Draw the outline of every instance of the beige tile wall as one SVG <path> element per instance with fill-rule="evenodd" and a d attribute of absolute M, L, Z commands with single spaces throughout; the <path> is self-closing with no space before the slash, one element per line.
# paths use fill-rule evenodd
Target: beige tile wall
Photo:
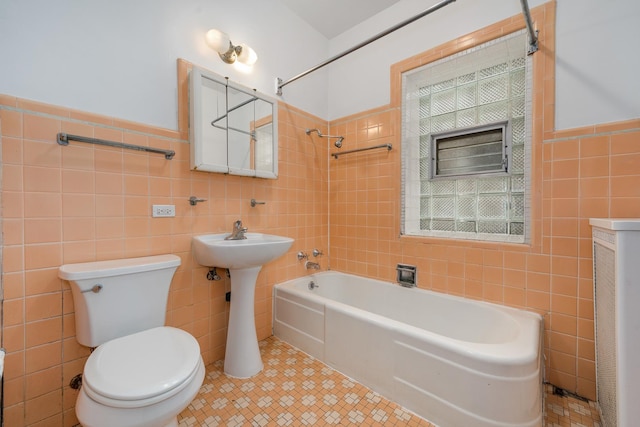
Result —
<path fill-rule="evenodd" d="M 400 145 L 401 73 L 524 27 L 522 16 L 514 17 L 395 64 L 391 71 L 391 102 L 389 106 L 332 121 L 331 134 L 346 134 L 344 149 L 369 146 L 392 141 L 394 151 L 376 150 L 330 160 L 330 241 L 331 267 L 341 271 L 394 281 L 396 263 L 417 264 L 419 287 L 532 310 L 544 315 L 545 323 L 544 345 L 548 380 L 553 384 L 595 400 L 595 386 L 591 229 L 587 221 L 592 217 L 640 217 L 640 120 L 606 124 L 558 132 L 554 130 L 554 57 L 555 3 L 550 2 L 531 11 L 540 29 L 540 51 L 534 54 L 534 69 L 532 189 L 532 240 L 530 245 L 502 244 L 400 236 Z"/>
<path fill-rule="evenodd" d="M 67 387 L 71 378 L 81 372 L 89 351 L 75 341 L 73 304 L 69 285 L 56 277 L 60 264 L 168 253 L 179 255 L 183 261 L 173 280 L 168 301 L 167 323 L 191 332 L 198 339 L 206 364 L 223 358 L 228 306 L 224 297 L 230 286 L 224 274 L 221 282 L 208 282 L 205 277 L 207 269 L 194 263 L 191 252 L 191 237 L 195 234 L 230 231 L 232 222 L 240 217 L 250 230 L 292 236 L 296 243 L 284 257 L 264 267 L 257 281 L 255 310 L 259 339 L 271 336 L 272 284 L 307 274 L 294 254 L 299 250 L 326 249 L 328 232 L 327 183 L 327 150 L 325 141 L 314 141 L 303 132 L 307 128 L 326 128 L 326 122 L 282 103 L 279 109 L 279 179 L 268 180 L 189 171 L 186 95 L 188 63 L 179 60 L 181 129 L 178 133 L 0 95 L 0 131 L 2 150 L 2 202 L 4 317 L 2 344 L 7 350 L 5 369 L 5 426 L 73 426 L 77 421 L 73 410 L 77 392 Z M 173 161 L 157 155 L 74 142 L 64 147 L 57 144 L 56 133 L 62 132 L 177 151 Z M 176 218 L 151 218 L 151 204 L 175 204 Z M 193 207 L 187 202 L 191 194 L 208 200 Z M 250 198 L 267 202 L 251 209 Z"/>

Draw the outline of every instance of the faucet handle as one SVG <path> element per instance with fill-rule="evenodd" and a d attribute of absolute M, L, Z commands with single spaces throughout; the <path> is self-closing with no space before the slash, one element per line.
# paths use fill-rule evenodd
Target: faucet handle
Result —
<path fill-rule="evenodd" d="M 297 253 L 297 257 L 299 261 L 304 260 L 302 259 L 307 259 L 308 261 L 308 254 L 306 252 L 300 251 Z"/>
<path fill-rule="evenodd" d="M 233 223 L 233 229 L 230 235 L 226 236 L 224 240 L 245 240 L 246 238 L 245 233 L 249 230 L 245 227 L 242 227 L 242 221 L 239 219 Z"/>
<path fill-rule="evenodd" d="M 191 206 L 195 206 L 200 202 L 204 202 L 208 200 L 204 199 L 198 198 L 196 196 L 192 196 L 189 198 L 189 202 Z"/>
<path fill-rule="evenodd" d="M 323 252 L 322 251 L 317 249 L 313 249 L 312 254 L 315 258 L 316 257 L 323 255 Z"/>

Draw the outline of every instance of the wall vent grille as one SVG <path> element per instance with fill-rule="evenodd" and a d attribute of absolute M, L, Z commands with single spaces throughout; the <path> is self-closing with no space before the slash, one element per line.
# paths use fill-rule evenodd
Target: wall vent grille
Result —
<path fill-rule="evenodd" d="M 615 251 L 594 241 L 594 276 L 596 340 L 596 355 L 597 389 L 598 400 L 601 409 L 604 427 L 617 427 L 617 355 L 615 303 L 616 298 Z"/>

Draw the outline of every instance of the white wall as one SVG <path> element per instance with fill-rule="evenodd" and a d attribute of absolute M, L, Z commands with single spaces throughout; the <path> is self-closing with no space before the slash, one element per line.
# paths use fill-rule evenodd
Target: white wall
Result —
<path fill-rule="evenodd" d="M 124 119 L 171 129 L 177 129 L 177 58 L 183 58 L 269 95 L 274 95 L 275 77 L 286 79 L 312 66 L 328 53 L 328 41 L 278 1 L 250 0 L 138 0 L 0 0 L 0 52 L 3 62 L 0 68 L 0 93 Z M 217 28 L 228 33 L 234 43 L 246 42 L 258 53 L 259 59 L 250 74 L 222 62 L 204 43 L 204 33 L 211 28 Z M 283 100 L 323 118 L 327 116 L 326 71 L 287 87 Z"/>
<path fill-rule="evenodd" d="M 172 129 L 177 128 L 176 58 L 183 58 L 269 95 L 273 95 L 275 77 L 287 79 L 433 5 L 437 0 L 403 0 L 329 42 L 276 0 L 134 0 L 0 0 L 0 51 L 3 61 L 0 71 L 0 93 L 78 109 Z M 557 0 L 557 79 L 556 126 L 561 129 L 640 117 L 640 80 L 635 75 L 640 66 L 636 43 L 640 38 L 640 3 L 636 0 Z M 519 0 L 460 0 L 287 86 L 281 99 L 301 109 L 330 120 L 389 104 L 389 66 L 408 57 L 521 12 Z M 258 52 L 259 59 L 251 73 L 247 74 L 225 64 L 204 43 L 203 34 L 212 27 L 228 32 L 234 42 L 246 42 Z M 530 8 L 542 4 L 545 0 L 529 0 Z"/>
<path fill-rule="evenodd" d="M 557 76 L 556 128 L 563 129 L 640 117 L 640 80 L 636 75 L 640 65 L 637 43 L 640 39 L 640 3 L 636 0 L 557 0 Z M 329 119 L 335 119 L 390 103 L 389 84 L 389 71 L 391 65 L 406 58 L 501 20 L 521 13 L 521 5 L 519 0 L 495 0 L 467 1 L 459 0 L 359 50 L 329 66 Z M 400 22 L 425 10 L 439 1 L 404 0 L 330 41 L 330 55 L 335 55 Z M 543 4 L 544 0 L 528 0 L 531 8 Z"/>
<path fill-rule="evenodd" d="M 487 0 L 477 1 L 459 0 L 418 20 L 332 64 L 329 74 L 329 105 L 330 119 L 338 118 L 364 110 L 390 103 L 390 66 L 407 58 L 511 16 L 521 13 L 521 5 L 519 0 Z M 330 41 L 331 56 L 343 51 L 360 42 L 428 9 L 440 0 L 403 0 L 359 25 Z M 542 0 L 528 0 L 531 8 L 545 2 Z"/>
<path fill-rule="evenodd" d="M 640 118 L 640 55 L 637 45 L 640 41 L 640 2 L 636 0 L 558 0 L 557 16 L 556 101 L 556 129 L 565 129 L 601 123 Z"/>

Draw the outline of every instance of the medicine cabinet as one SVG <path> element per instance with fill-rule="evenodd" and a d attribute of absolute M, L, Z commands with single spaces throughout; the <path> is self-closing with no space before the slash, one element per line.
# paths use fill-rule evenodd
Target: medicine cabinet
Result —
<path fill-rule="evenodd" d="M 264 95 L 235 83 L 210 71 L 194 66 L 190 74 L 190 137 L 191 153 L 190 158 L 192 170 L 275 179 L 278 173 L 277 150 L 277 101 Z"/>

